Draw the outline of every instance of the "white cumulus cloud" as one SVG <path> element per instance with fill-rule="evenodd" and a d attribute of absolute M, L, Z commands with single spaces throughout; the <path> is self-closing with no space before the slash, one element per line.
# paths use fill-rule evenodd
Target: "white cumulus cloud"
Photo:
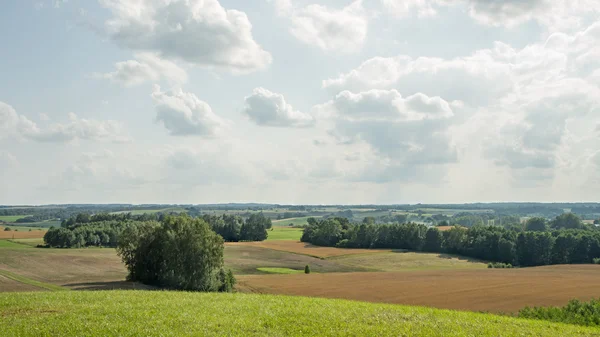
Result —
<path fill-rule="evenodd" d="M 199 99 L 195 94 L 183 91 L 179 89 L 163 92 L 159 86 L 155 85 L 152 95 L 157 113 L 156 120 L 162 123 L 172 136 L 196 136 L 211 137 L 216 135 L 226 124 L 224 120 L 213 112 L 210 106 L 205 102 Z"/>
<path fill-rule="evenodd" d="M 187 80 L 187 74 L 185 70 L 173 62 L 161 59 L 154 54 L 150 53 L 139 53 L 135 55 L 135 60 L 131 60 L 115 63 L 116 70 L 112 72 L 99 74 L 94 74 L 95 77 L 111 80 L 115 82 L 120 83 L 125 86 L 133 86 L 150 81 L 155 82 L 164 79 L 172 85 L 185 83 Z"/>
<path fill-rule="evenodd" d="M 156 52 L 160 58 L 181 60 L 201 66 L 227 69 L 233 72 L 252 72 L 267 67 L 272 61 L 271 55 L 256 42 L 252 35 L 252 26 L 246 14 L 237 10 L 223 8 L 218 0 L 173 0 L 169 1 L 157 0 L 142 1 L 136 0 L 100 0 L 100 3 L 111 11 L 112 17 L 106 21 L 106 27 L 111 38 L 121 46 L 135 50 Z"/>
<path fill-rule="evenodd" d="M 317 4 L 313 4 L 303 7 L 297 8 L 292 6 L 291 2 L 279 0 L 274 3 L 279 14 L 290 19 L 291 23 L 290 32 L 296 38 L 306 44 L 318 47 L 324 51 L 353 52 L 361 48 L 365 42 L 368 30 L 368 18 L 362 4 L 362 0 L 355 1 L 342 9 L 331 8 Z"/>
<path fill-rule="evenodd" d="M 295 110 L 291 105 L 287 103 L 283 95 L 275 93 L 263 88 L 255 88 L 252 95 L 245 97 L 245 106 L 243 111 L 255 124 L 263 126 L 290 127 L 306 127 L 314 125 L 315 121 L 313 117 L 308 114 Z"/>

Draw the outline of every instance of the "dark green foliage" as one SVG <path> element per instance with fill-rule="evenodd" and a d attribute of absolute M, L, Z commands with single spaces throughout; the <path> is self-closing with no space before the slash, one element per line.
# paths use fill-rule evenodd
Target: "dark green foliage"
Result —
<path fill-rule="evenodd" d="M 5 231 L 11 231 L 13 230 L 9 227 L 5 227 L 4 230 Z"/>
<path fill-rule="evenodd" d="M 240 231 L 240 241 L 265 241 L 268 235 L 267 229 L 271 228 L 272 224 L 270 219 L 264 216 L 263 213 L 257 213 L 251 215 L 242 225 Z"/>
<path fill-rule="evenodd" d="M 572 213 L 565 213 L 556 217 L 551 223 L 551 227 L 557 229 L 580 229 L 584 227 L 584 226 L 580 218 L 576 215 Z"/>
<path fill-rule="evenodd" d="M 547 224 L 545 218 L 535 217 L 533 218 L 528 219 L 525 225 L 525 229 L 528 231 L 546 231 L 547 229 Z"/>
<path fill-rule="evenodd" d="M 382 248 L 432 252 L 443 252 L 462 255 L 484 260 L 519 266 L 536 266 L 554 264 L 591 263 L 594 258 L 600 258 L 600 231 L 584 229 L 575 230 L 533 231 L 512 230 L 499 226 L 475 226 L 468 228 L 457 226 L 443 232 L 434 227 L 428 228 L 423 225 L 411 223 L 403 224 L 370 224 L 366 223 L 352 224 L 345 222 L 341 223 L 340 218 L 309 219 L 309 224 L 304 230 L 301 241 L 323 246 L 346 248 Z"/>
<path fill-rule="evenodd" d="M 304 273 L 306 274 L 310 274 L 310 269 L 309 265 L 306 265 L 304 269 Z"/>
<path fill-rule="evenodd" d="M 519 311 L 518 316 L 522 318 L 545 320 L 555 322 L 560 322 L 570 324 L 574 324 L 586 326 L 600 326 L 600 300 L 592 300 L 588 302 L 582 302 L 576 299 L 570 301 L 565 307 L 535 307 L 533 308 L 527 307 Z"/>
<path fill-rule="evenodd" d="M 487 268 L 495 268 L 500 269 L 513 268 L 512 264 L 508 263 L 494 262 L 490 263 L 488 263 Z"/>
<path fill-rule="evenodd" d="M 425 242 L 423 248 L 424 251 L 433 252 L 441 252 L 442 250 L 443 236 L 441 232 L 435 228 L 432 227 L 427 230 L 425 237 Z"/>
<path fill-rule="evenodd" d="M 199 291 L 231 291 L 235 282 L 232 273 L 223 269 L 223 238 L 212 231 L 206 222 L 199 218 L 194 219 L 186 215 L 180 216 L 166 216 L 160 223 L 152 222 L 147 222 L 134 227 L 127 228 L 122 234 L 119 240 L 117 251 L 126 265 L 129 272 L 128 279 L 150 285 L 171 289 Z"/>

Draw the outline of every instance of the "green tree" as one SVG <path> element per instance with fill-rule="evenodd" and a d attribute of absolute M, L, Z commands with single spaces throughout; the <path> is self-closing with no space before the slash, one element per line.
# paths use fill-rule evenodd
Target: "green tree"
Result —
<path fill-rule="evenodd" d="M 427 230 L 425 237 L 425 241 L 424 245 L 423 250 L 429 252 L 441 252 L 442 248 L 443 236 L 441 232 L 436 228 L 432 227 Z"/>
<path fill-rule="evenodd" d="M 240 232 L 240 240 L 245 241 L 263 241 L 267 239 L 268 234 L 266 229 L 271 228 L 271 220 L 267 218 L 261 213 L 256 213 L 251 215 L 244 223 L 241 227 Z"/>
<path fill-rule="evenodd" d="M 310 272 L 310 268 L 309 265 L 306 265 L 304 270 L 305 274 L 310 274 L 311 270 Z"/>
<path fill-rule="evenodd" d="M 526 230 L 531 231 L 537 231 L 541 232 L 547 230 L 547 224 L 545 219 L 540 217 L 534 217 L 529 219 L 528 219 L 525 225 Z"/>
<path fill-rule="evenodd" d="M 583 224 L 580 218 L 576 215 L 572 213 L 565 213 L 558 216 L 553 220 L 551 224 L 552 228 L 559 229 L 580 229 L 584 228 Z"/>
<path fill-rule="evenodd" d="M 120 237 L 117 250 L 129 272 L 128 279 L 146 284 L 172 289 L 196 291 L 230 291 L 233 286 L 232 274 L 223 270 L 223 239 L 213 231 L 205 221 L 185 215 L 174 216 L 168 215 L 158 224 L 150 222 L 126 229 Z"/>

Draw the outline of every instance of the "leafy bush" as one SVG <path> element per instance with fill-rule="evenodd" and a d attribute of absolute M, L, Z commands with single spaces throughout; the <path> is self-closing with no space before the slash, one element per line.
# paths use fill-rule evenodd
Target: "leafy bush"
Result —
<path fill-rule="evenodd" d="M 309 265 L 306 265 L 304 269 L 304 273 L 306 274 L 310 274 L 310 269 Z"/>
<path fill-rule="evenodd" d="M 5 227 L 4 230 L 5 231 L 11 231 L 13 230 L 9 227 Z"/>
<path fill-rule="evenodd" d="M 492 263 L 488 263 L 487 268 L 497 268 L 502 269 L 509 268 L 513 268 L 512 264 L 509 263 L 493 262 Z"/>
<path fill-rule="evenodd" d="M 519 311 L 518 316 L 524 318 L 543 320 L 588 326 L 600 326 L 600 300 L 592 300 L 588 302 L 582 302 L 576 299 L 570 301 L 565 307 L 535 307 L 533 308 L 527 307 Z"/>
<path fill-rule="evenodd" d="M 600 264 L 600 258 L 594 258 L 593 260 L 593 264 Z"/>

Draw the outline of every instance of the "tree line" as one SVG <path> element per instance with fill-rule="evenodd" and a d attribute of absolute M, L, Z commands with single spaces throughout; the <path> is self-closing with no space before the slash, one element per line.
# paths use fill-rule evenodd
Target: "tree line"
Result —
<path fill-rule="evenodd" d="M 592 263 L 594 258 L 600 257 L 600 231 L 582 226 L 575 225 L 577 219 L 574 215 L 565 216 L 561 215 L 552 222 L 552 226 L 543 231 L 523 230 L 519 228 L 506 228 L 499 226 L 488 226 L 478 225 L 468 228 L 458 226 L 446 231 L 441 231 L 436 228 L 414 223 L 374 224 L 369 223 L 355 224 L 351 223 L 345 218 L 314 219 L 310 218 L 300 241 L 322 246 L 352 248 L 376 248 L 403 249 L 427 252 L 456 254 L 494 262 L 499 262 L 519 266 L 535 266 L 555 264 Z"/>
<path fill-rule="evenodd" d="M 123 231 L 131 227 L 145 225 L 149 222 L 160 222 L 171 215 L 161 214 L 145 214 L 133 215 L 129 213 L 121 213 L 117 214 L 101 213 L 91 215 L 86 213 L 80 213 L 62 221 L 60 228 L 50 228 L 44 236 L 45 246 L 60 248 L 78 248 L 94 246 L 111 247 L 117 247 L 119 237 Z M 210 215 L 205 215 L 201 218 L 208 224 L 210 228 L 222 237 L 226 242 L 249 241 L 264 241 L 268 235 L 267 230 L 272 227 L 271 220 L 261 213 L 255 213 L 244 219 L 238 216 L 225 214 L 220 216 Z"/>

